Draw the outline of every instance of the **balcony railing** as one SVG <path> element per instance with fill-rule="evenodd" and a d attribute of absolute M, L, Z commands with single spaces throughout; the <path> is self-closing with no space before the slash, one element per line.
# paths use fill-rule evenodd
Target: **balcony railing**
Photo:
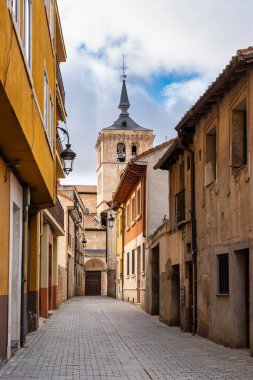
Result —
<path fill-rule="evenodd" d="M 52 215 L 58 222 L 63 229 L 64 227 L 64 211 L 62 207 L 58 198 L 57 197 L 55 206 L 49 209 L 49 210 Z"/>
<path fill-rule="evenodd" d="M 62 100 L 64 106 L 65 108 L 65 93 L 62 77 L 60 69 L 60 66 L 58 62 L 57 62 L 56 66 L 56 70 L 57 80 L 59 88 L 61 94 Z"/>
<path fill-rule="evenodd" d="M 176 207 L 176 222 L 177 224 L 185 220 L 185 190 L 183 190 L 181 191 L 175 195 Z"/>

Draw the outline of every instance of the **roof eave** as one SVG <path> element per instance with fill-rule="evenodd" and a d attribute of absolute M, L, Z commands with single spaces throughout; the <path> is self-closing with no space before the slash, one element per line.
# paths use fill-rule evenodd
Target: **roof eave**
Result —
<path fill-rule="evenodd" d="M 120 204 L 124 202 L 133 189 L 134 187 L 140 180 L 144 174 L 146 170 L 147 163 L 143 162 L 137 163 L 129 162 L 123 174 L 119 184 L 113 197 L 112 202 L 113 204 L 116 203 Z"/>
<path fill-rule="evenodd" d="M 187 127 L 196 124 L 196 120 L 197 120 L 204 114 L 216 103 L 218 98 L 230 87 L 232 82 L 241 78 L 245 73 L 247 69 L 247 65 L 253 62 L 253 52 L 245 55 L 245 50 L 240 50 L 242 51 L 238 51 L 237 56 L 233 57 L 228 65 L 212 84 L 211 84 L 207 90 L 199 99 L 193 106 L 183 117 L 180 121 L 175 128 L 178 132 Z"/>
<path fill-rule="evenodd" d="M 184 149 L 180 148 L 179 141 L 180 140 L 176 139 L 169 148 L 160 159 L 154 167 L 154 170 L 160 169 L 163 170 L 169 170 L 170 167 L 175 163 L 178 158 L 178 156 L 184 151 L 182 150 Z"/>

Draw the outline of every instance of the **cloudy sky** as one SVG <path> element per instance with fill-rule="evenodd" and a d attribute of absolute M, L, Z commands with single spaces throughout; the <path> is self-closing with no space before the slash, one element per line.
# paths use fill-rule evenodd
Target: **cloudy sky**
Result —
<path fill-rule="evenodd" d="M 127 88 L 131 106 L 129 110 L 130 116 L 141 126 L 153 129 L 156 135 L 155 144 L 161 143 L 167 138 L 175 136 L 174 126 L 225 66 L 238 49 L 253 45 L 253 0 L 247 0 L 62 0 L 58 0 L 59 9 L 68 57 L 67 62 L 61 65 L 65 87 L 68 118 L 67 126 L 71 137 L 72 148 L 77 154 L 73 172 L 64 183 L 96 184 L 96 162 L 95 143 L 100 130 L 112 124 L 117 118 L 119 114 L 118 106 L 121 88 L 121 77 L 122 55 L 125 55 L 128 69 Z"/>

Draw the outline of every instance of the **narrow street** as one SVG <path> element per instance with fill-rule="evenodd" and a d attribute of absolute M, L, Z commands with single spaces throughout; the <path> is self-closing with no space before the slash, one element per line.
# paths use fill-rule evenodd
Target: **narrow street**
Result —
<path fill-rule="evenodd" d="M 127 303 L 104 297 L 82 297 L 72 299 L 55 312 L 53 316 L 36 332 L 28 337 L 27 347 L 19 350 L 13 358 L 0 370 L 0 379 L 50 379 L 54 380 L 103 379 L 169 379 L 173 380 L 204 379 L 241 380 L 246 379 L 253 380 L 253 359 L 237 351 L 217 345 L 205 339 L 181 332 L 178 328 L 172 328 L 158 321 L 138 308 Z"/>

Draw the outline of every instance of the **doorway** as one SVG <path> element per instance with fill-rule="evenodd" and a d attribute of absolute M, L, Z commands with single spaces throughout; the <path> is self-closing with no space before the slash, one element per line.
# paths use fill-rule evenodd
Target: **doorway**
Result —
<path fill-rule="evenodd" d="M 250 348 L 250 284 L 249 261 L 249 249 L 244 249 L 236 251 L 235 260 L 235 269 L 236 273 L 235 278 L 235 290 L 236 294 L 235 298 L 235 302 L 236 330 L 236 339 L 236 346 L 239 347 Z"/>
<path fill-rule="evenodd" d="M 172 265 L 171 289 L 171 297 L 172 305 L 171 303 L 172 311 L 172 324 L 177 326 L 180 325 L 180 265 L 178 264 L 176 265 Z"/>
<path fill-rule="evenodd" d="M 152 249 L 151 264 L 151 274 L 152 282 L 151 280 L 152 292 L 152 303 L 151 314 L 154 315 L 159 315 L 160 309 L 159 299 L 160 287 L 160 276 L 159 249 L 159 245 L 156 246 L 156 247 Z"/>
<path fill-rule="evenodd" d="M 101 271 L 86 271 L 85 274 L 85 295 L 88 296 L 96 296 L 101 295 Z"/>
<path fill-rule="evenodd" d="M 21 253 L 22 255 L 21 246 L 21 211 L 19 207 L 13 202 L 12 211 L 11 243 L 10 256 L 10 274 L 9 272 L 10 280 L 10 340 L 10 344 L 11 350 L 10 355 L 12 356 L 18 348 L 20 343 L 20 322 L 21 292 Z"/>

